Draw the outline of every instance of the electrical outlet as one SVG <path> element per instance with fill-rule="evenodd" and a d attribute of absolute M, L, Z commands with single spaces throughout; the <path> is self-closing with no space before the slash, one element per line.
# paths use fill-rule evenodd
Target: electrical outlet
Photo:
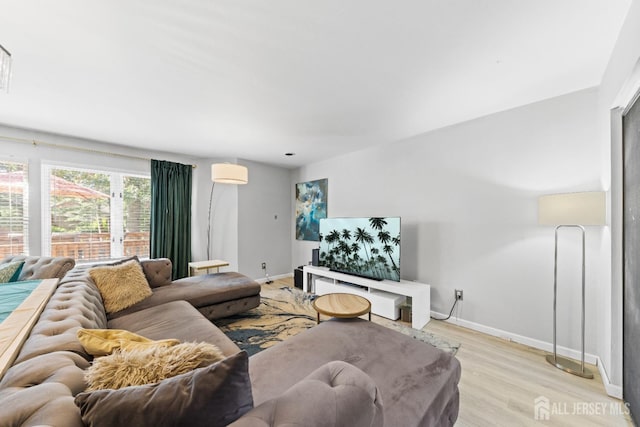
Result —
<path fill-rule="evenodd" d="M 455 292 L 455 297 L 456 301 L 462 301 L 463 299 L 463 290 L 456 289 Z"/>
<path fill-rule="evenodd" d="M 262 270 L 266 270 L 267 266 L 266 268 L 266 262 L 262 262 L 261 265 Z"/>

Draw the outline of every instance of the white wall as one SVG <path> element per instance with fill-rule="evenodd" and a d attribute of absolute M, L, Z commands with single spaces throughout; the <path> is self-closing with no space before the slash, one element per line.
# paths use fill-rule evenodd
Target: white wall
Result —
<path fill-rule="evenodd" d="M 622 383 L 622 230 L 622 144 L 619 119 L 619 114 L 611 114 L 611 110 L 618 106 L 620 100 L 628 99 L 629 91 L 633 91 L 634 83 L 638 83 L 638 69 L 637 64 L 640 57 L 640 2 L 633 1 L 599 88 L 598 97 L 598 118 L 600 125 L 599 137 L 603 148 L 603 160 L 611 174 L 607 176 L 607 185 L 610 185 L 611 207 L 611 226 L 612 242 L 611 253 L 610 286 L 604 289 L 601 296 L 604 319 L 599 347 L 599 354 L 611 384 L 620 387 Z"/>
<path fill-rule="evenodd" d="M 229 266 L 224 268 L 228 271 L 239 271 L 238 220 L 238 189 L 236 185 L 215 184 L 212 200 L 211 195 L 212 182 L 211 177 L 211 163 L 236 163 L 237 159 L 217 159 L 200 159 L 195 161 L 197 167 L 194 171 L 193 182 L 193 192 L 194 200 L 192 212 L 192 260 L 197 261 L 207 260 L 207 236 L 210 200 L 212 209 L 211 220 L 211 246 L 210 259 L 220 259 L 229 262 Z"/>
<path fill-rule="evenodd" d="M 240 252 L 239 271 L 253 278 L 261 278 L 265 276 L 261 268 L 261 262 L 267 262 L 267 271 L 270 276 L 292 273 L 290 265 L 291 255 L 291 242 L 290 225 L 292 218 L 292 200 L 289 192 L 291 170 L 248 161 L 242 160 L 239 162 L 249 168 L 249 183 L 238 187 L 238 199 L 239 245 L 242 249 Z"/>
<path fill-rule="evenodd" d="M 329 178 L 328 216 L 402 216 L 402 238 L 401 269 L 403 278 L 432 284 L 432 310 L 447 313 L 453 302 L 454 288 L 464 289 L 464 302 L 457 314 L 465 320 L 545 342 L 552 341 L 553 249 L 553 228 L 537 226 L 537 197 L 542 194 L 603 189 L 602 181 L 605 174 L 596 128 L 597 90 L 590 89 L 459 124 L 402 141 L 346 155 L 300 168 L 292 175 L 292 183 L 323 178 Z M 579 313 L 580 259 L 578 235 L 566 230 L 561 239 L 559 322 L 568 326 L 558 330 L 558 344 L 579 350 Z M 596 353 L 596 326 L 599 321 L 598 289 L 606 285 L 609 235 L 607 227 L 587 229 L 587 352 Z M 315 243 L 293 241 L 292 266 L 308 263 Z"/>

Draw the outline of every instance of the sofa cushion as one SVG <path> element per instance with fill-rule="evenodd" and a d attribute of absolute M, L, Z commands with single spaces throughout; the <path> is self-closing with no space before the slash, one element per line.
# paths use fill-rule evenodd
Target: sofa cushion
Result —
<path fill-rule="evenodd" d="M 176 345 L 181 342 L 175 339 L 170 339 L 154 341 L 129 331 L 117 329 L 86 329 L 82 328 L 77 331 L 77 336 L 80 342 L 87 353 L 95 357 L 108 355 L 112 353 L 116 350 L 129 350 L 160 346 L 167 347 Z"/>
<path fill-rule="evenodd" d="M 156 383 L 165 379 L 189 372 L 195 369 L 207 366 L 225 358 L 221 351 L 213 344 L 205 343 L 182 343 L 168 347 L 160 342 L 156 345 L 138 348 L 116 350 L 112 354 L 94 359 L 92 366 L 86 371 L 85 376 L 88 385 L 87 391 L 103 389 L 117 389 L 130 386 Z"/>
<path fill-rule="evenodd" d="M 84 350 L 77 337 L 77 330 L 81 328 L 92 329 L 99 329 L 106 328 L 107 322 L 100 294 L 91 280 L 80 280 L 75 277 L 65 278 L 61 282 L 44 309 L 17 357 L 16 363 L 20 362 L 38 355 L 59 351 L 71 351 L 82 355 L 88 359 L 92 358 Z"/>
<path fill-rule="evenodd" d="M 24 261 L 14 261 L 9 263 L 0 264 L 0 284 L 12 282 L 16 281 L 20 274 L 21 269 L 24 264 Z"/>
<path fill-rule="evenodd" d="M 47 383 L 60 383 L 65 385 L 70 393 L 76 394 L 84 390 L 86 386 L 84 379 L 84 370 L 90 367 L 89 362 L 80 355 L 66 351 L 57 351 L 49 354 L 44 354 L 14 365 L 7 370 L 0 383 L 0 389 L 13 388 L 31 387 Z"/>
<path fill-rule="evenodd" d="M 341 361 L 333 361 L 322 366 L 280 395 L 259 405 L 232 424 L 231 427 L 301 426 L 310 427 L 329 427 L 338 426 L 361 427 L 382 426 L 384 417 L 382 400 L 377 386 L 369 376 L 354 366 Z"/>
<path fill-rule="evenodd" d="M 89 273 L 92 279 L 100 291 L 106 312 L 109 313 L 120 311 L 137 303 L 150 296 L 152 292 L 140 265 L 135 259 L 121 264 L 110 266 L 92 268 Z"/>
<path fill-rule="evenodd" d="M 214 364 L 152 384 L 128 387 L 115 390 L 100 390 L 87 393 L 80 393 L 74 400 L 80 408 L 83 422 L 89 426 L 151 426 L 155 427 L 168 426 L 226 426 L 250 410 L 253 406 L 250 382 L 247 368 L 248 360 L 246 352 L 240 352 Z"/>
<path fill-rule="evenodd" d="M 259 294 L 261 289 L 260 284 L 237 272 L 226 272 L 222 273 L 201 275 L 174 280 L 171 292 L 177 292 L 184 296 L 185 300 L 190 302 L 197 308 L 221 302 L 253 296 Z M 169 292 L 164 288 L 157 291 Z"/>
<path fill-rule="evenodd" d="M 166 258 L 159 258 L 157 259 L 151 259 L 142 261 L 141 263 L 144 273 L 151 288 L 156 288 L 172 284 L 172 261 Z"/>
<path fill-rule="evenodd" d="M 173 301 L 113 319 L 108 321 L 108 329 L 125 329 L 154 340 L 174 338 L 183 342 L 198 341 L 204 341 L 217 345 L 225 355 L 235 354 L 241 350 L 224 333 L 199 313 L 195 308 L 185 301 Z"/>
<path fill-rule="evenodd" d="M 73 427 L 82 427 L 79 409 L 74 404 L 73 396 L 83 391 L 86 387 L 83 376 L 84 372 L 89 366 L 89 362 L 81 356 L 71 352 L 58 351 L 42 355 L 14 365 L 6 372 L 0 385 L 0 426 L 37 426 L 41 425 Z"/>

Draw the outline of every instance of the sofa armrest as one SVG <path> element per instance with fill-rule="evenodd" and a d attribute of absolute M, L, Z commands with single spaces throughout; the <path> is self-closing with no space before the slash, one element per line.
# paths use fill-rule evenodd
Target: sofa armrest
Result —
<path fill-rule="evenodd" d="M 30 280 L 55 278 L 62 279 L 68 271 L 72 269 L 75 265 L 75 261 L 71 258 L 67 257 L 26 256 L 22 255 L 5 257 L 1 262 L 24 261 L 24 265 L 20 275 L 19 280 Z"/>
<path fill-rule="evenodd" d="M 166 258 L 154 259 L 144 260 L 140 262 L 147 280 L 151 288 L 155 288 L 172 284 L 172 263 L 170 259 Z"/>
<path fill-rule="evenodd" d="M 282 395 L 261 404 L 230 425 L 230 427 L 254 427 L 303 425 L 307 427 L 332 427 L 343 426 L 358 427 L 383 426 L 382 401 L 377 387 L 371 378 L 357 367 L 341 361 L 333 361 L 324 365 L 290 388 Z"/>

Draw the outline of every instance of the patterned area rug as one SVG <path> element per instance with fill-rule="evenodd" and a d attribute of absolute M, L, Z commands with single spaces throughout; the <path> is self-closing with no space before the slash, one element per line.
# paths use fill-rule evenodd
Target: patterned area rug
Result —
<path fill-rule="evenodd" d="M 261 292 L 261 303 L 259 307 L 237 315 L 222 319 L 213 322 L 242 349 L 247 351 L 251 355 L 263 350 L 316 325 L 316 312 L 311 305 L 315 295 L 303 292 L 299 289 L 273 284 L 263 284 Z M 423 330 L 417 330 L 379 316 L 373 315 L 372 321 L 432 345 L 454 355 L 461 344 L 450 342 Z"/>

